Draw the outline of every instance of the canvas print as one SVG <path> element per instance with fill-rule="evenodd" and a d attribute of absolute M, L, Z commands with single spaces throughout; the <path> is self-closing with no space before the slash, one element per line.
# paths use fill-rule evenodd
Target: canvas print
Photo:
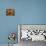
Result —
<path fill-rule="evenodd" d="M 6 16 L 15 16 L 15 9 L 9 9 L 11 8 L 7 9 L 6 10 Z"/>

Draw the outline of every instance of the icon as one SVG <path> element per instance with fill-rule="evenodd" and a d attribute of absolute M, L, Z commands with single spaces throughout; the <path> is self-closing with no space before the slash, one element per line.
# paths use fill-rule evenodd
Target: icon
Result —
<path fill-rule="evenodd" d="M 15 16 L 15 9 L 6 9 L 6 16 Z"/>

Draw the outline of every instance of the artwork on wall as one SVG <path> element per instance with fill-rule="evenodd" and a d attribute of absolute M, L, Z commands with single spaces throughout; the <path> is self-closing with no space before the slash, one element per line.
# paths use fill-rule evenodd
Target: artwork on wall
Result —
<path fill-rule="evenodd" d="M 9 8 L 7 9 L 6 10 L 6 16 L 15 16 L 15 9 Z"/>

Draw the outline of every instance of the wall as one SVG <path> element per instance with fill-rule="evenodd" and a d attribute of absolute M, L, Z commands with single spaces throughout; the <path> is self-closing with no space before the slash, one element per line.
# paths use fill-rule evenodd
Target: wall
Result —
<path fill-rule="evenodd" d="M 0 2 L 0 8 L 1 12 L 0 17 L 0 44 L 7 44 L 8 42 L 7 35 L 8 37 L 9 32 L 12 32 L 10 31 L 14 32 L 18 32 L 17 29 L 17 24 L 46 24 L 46 0 L 16 0 L 15 2 L 12 0 L 11 1 L 9 0 L 5 2 Z M 10 7 L 17 9 L 16 10 L 16 15 L 12 17 L 6 16 L 5 12 L 7 7 L 8 9 Z M 17 41 L 16 40 L 16 42 L 17 42 Z"/>

